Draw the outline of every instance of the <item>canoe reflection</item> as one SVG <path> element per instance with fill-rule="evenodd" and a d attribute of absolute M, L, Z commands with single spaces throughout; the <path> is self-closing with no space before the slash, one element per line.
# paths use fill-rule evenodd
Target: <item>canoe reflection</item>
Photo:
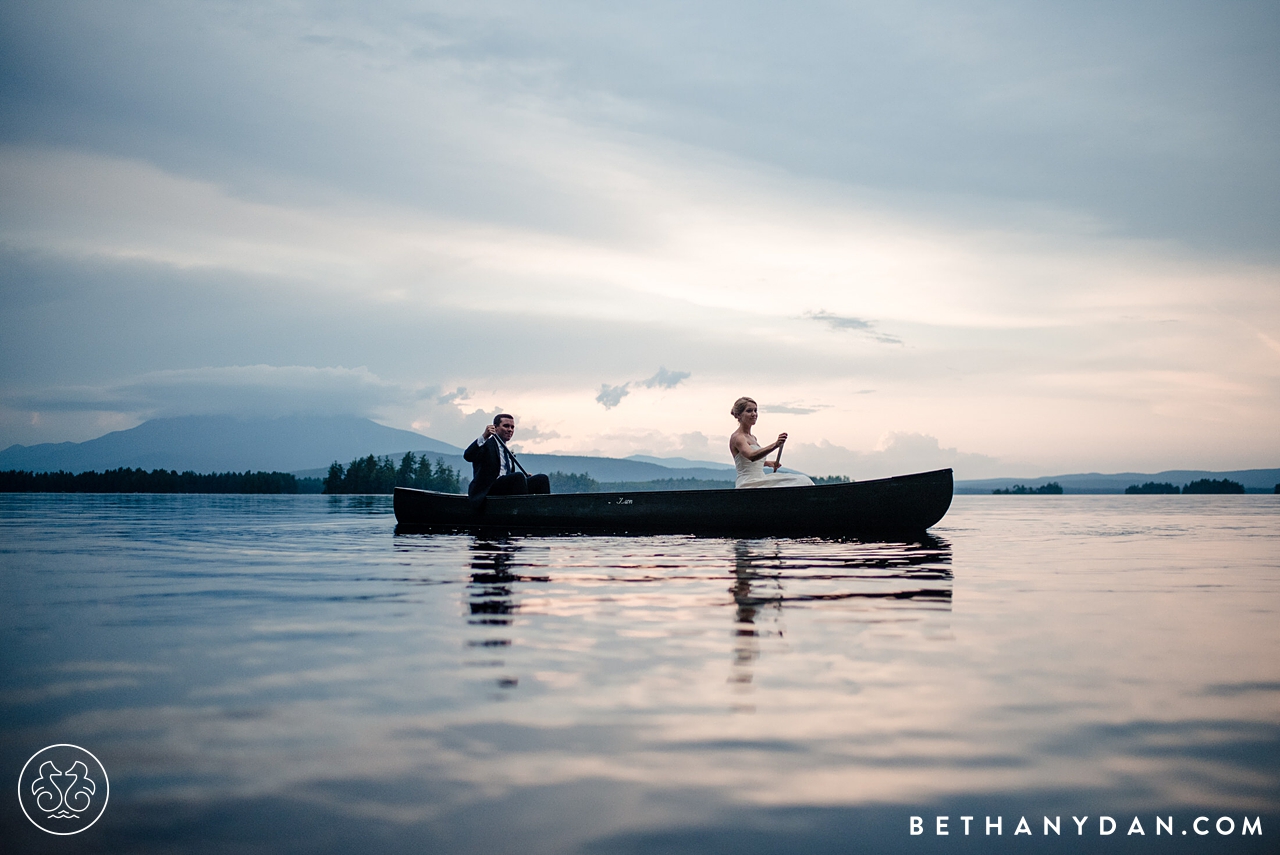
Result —
<path fill-rule="evenodd" d="M 784 603 L 821 604 L 825 602 L 868 601 L 868 605 L 913 610 L 950 611 L 952 595 L 951 547 L 945 540 L 932 537 L 908 544 L 815 541 L 739 540 L 734 543 L 734 579 L 730 589 L 735 604 L 733 662 L 728 681 L 738 694 L 749 694 L 754 680 L 754 664 L 760 657 L 760 638 L 770 636 L 783 637 L 782 608 Z M 753 712 L 755 708 L 744 700 L 734 705 L 734 711 Z"/>
<path fill-rule="evenodd" d="M 467 587 L 469 614 L 468 625 L 496 628 L 484 637 L 467 641 L 467 647 L 495 651 L 511 647 L 512 640 L 507 633 L 497 629 L 510 627 L 520 607 L 515 596 L 514 586 L 521 582 L 548 582 L 550 577 L 514 573 L 519 546 L 508 540 L 489 541 L 476 539 L 470 545 L 470 582 Z M 508 690 L 518 687 L 518 678 L 514 676 L 501 676 L 494 679 L 498 688 Z M 506 665 L 503 659 L 470 660 L 470 665 L 487 668 L 501 668 Z"/>
<path fill-rule="evenodd" d="M 952 594 L 951 545 L 935 538 L 913 543 L 769 539 L 714 540 L 673 538 L 642 541 L 632 538 L 474 538 L 467 540 L 468 575 L 465 590 L 468 666 L 485 669 L 485 682 L 505 691 L 519 687 L 518 673 L 535 671 L 574 681 L 548 664 L 560 655 L 555 643 L 548 643 L 548 618 L 571 616 L 573 622 L 609 621 L 614 639 L 661 638 L 652 631 L 653 624 L 677 613 L 684 629 L 700 610 L 715 625 L 723 626 L 718 611 L 732 605 L 732 666 L 728 681 L 734 695 L 749 695 L 757 678 L 757 664 L 763 648 L 775 656 L 785 650 L 784 613 L 796 610 L 821 610 L 825 619 L 878 625 L 921 622 L 921 631 L 933 635 L 950 632 L 945 617 L 926 620 L 928 613 L 950 612 Z M 663 659 L 681 642 L 625 643 L 626 658 Z M 723 590 L 728 579 L 731 604 L 721 594 L 703 595 Z"/>

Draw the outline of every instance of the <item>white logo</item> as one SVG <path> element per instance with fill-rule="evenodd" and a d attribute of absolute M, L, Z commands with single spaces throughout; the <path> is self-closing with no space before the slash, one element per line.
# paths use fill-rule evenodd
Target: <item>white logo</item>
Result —
<path fill-rule="evenodd" d="M 55 835 L 71 835 L 83 831 L 94 824 L 104 812 L 108 799 L 109 785 L 105 769 L 93 754 L 78 746 L 67 744 L 57 744 L 46 747 L 31 757 L 24 766 L 19 778 L 19 799 L 23 812 L 32 823 L 42 830 Z"/>

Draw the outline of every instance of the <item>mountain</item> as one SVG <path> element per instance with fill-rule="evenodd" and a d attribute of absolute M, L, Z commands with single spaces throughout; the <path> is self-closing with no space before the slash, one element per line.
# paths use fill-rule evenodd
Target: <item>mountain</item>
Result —
<path fill-rule="evenodd" d="M 468 478 L 472 467 L 461 458 L 462 448 L 414 432 L 387 427 L 357 416 L 297 416 L 274 419 L 245 419 L 228 416 L 189 416 L 151 420 L 129 430 L 114 432 L 86 442 L 12 446 L 0 452 L 0 470 L 59 471 L 102 471 L 121 467 L 190 470 L 203 473 L 252 470 L 279 471 L 323 477 L 334 460 L 346 465 L 355 457 L 390 455 L 398 460 L 408 450 L 440 458 Z M 706 461 L 634 455 L 626 459 L 529 453 L 517 455 L 529 472 L 586 473 L 600 482 L 635 482 L 682 478 L 733 481 L 732 465 Z M 1272 492 L 1280 479 L 1280 468 L 1229 471 L 1171 470 L 1158 473 L 1072 474 L 1032 478 L 997 478 L 956 482 L 956 493 L 990 494 L 993 489 L 1022 484 L 1033 488 L 1055 480 L 1069 493 L 1122 493 L 1127 486 L 1152 481 L 1182 485 L 1195 480 L 1228 478 L 1243 484 L 1251 492 Z"/>
<path fill-rule="evenodd" d="M 0 452 L 0 470 L 59 471 L 101 471 L 120 467 L 190 470 L 203 473 L 252 470 L 291 471 L 339 460 L 345 463 L 356 457 L 407 450 L 460 455 L 463 449 L 416 433 L 383 426 L 365 418 L 353 416 L 296 416 L 274 419 L 244 419 L 228 416 L 190 416 L 150 420 L 132 429 L 114 432 L 86 442 L 49 443 L 31 446 L 13 445 Z"/>
<path fill-rule="evenodd" d="M 1126 487 L 1147 482 L 1170 483 L 1180 487 L 1192 481 L 1208 478 L 1214 480 L 1225 478 L 1242 484 L 1248 492 L 1262 492 L 1271 493 L 1280 481 L 1280 469 L 1252 469 L 1219 472 L 1196 470 L 1169 470 L 1153 474 L 1143 473 L 1126 473 L 1106 474 L 1096 473 L 1072 474 L 1020 479 L 1016 478 L 996 478 L 955 482 L 955 493 L 960 494 L 989 494 L 995 489 L 1006 489 L 1018 483 L 1033 488 L 1051 482 L 1058 482 L 1063 488 L 1065 493 L 1092 494 L 1123 493 Z"/>
<path fill-rule="evenodd" d="M 651 463 L 674 469 L 705 468 L 720 470 L 735 470 L 734 464 L 694 460 L 681 457 L 671 457 L 665 458 L 639 454 L 627 456 L 626 460 L 630 460 Z"/>

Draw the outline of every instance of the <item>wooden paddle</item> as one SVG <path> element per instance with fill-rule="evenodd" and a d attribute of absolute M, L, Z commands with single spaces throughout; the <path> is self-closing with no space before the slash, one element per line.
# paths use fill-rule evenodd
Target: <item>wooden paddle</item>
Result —
<path fill-rule="evenodd" d="M 783 446 L 779 446 L 777 450 L 777 454 L 775 458 L 775 463 L 776 465 L 772 474 L 777 474 L 780 463 L 781 456 L 782 454 Z"/>
<path fill-rule="evenodd" d="M 531 476 L 506 445 L 500 436 L 495 432 L 493 435 L 515 464 L 526 477 L 527 478 Z"/>

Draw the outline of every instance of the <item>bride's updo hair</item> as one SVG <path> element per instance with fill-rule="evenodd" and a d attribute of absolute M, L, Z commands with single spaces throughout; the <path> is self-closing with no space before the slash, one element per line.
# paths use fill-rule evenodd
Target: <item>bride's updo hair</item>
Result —
<path fill-rule="evenodd" d="M 743 396 L 736 400 L 733 405 L 730 412 L 735 419 L 740 417 L 745 410 L 748 404 L 758 404 L 753 398 Z"/>

